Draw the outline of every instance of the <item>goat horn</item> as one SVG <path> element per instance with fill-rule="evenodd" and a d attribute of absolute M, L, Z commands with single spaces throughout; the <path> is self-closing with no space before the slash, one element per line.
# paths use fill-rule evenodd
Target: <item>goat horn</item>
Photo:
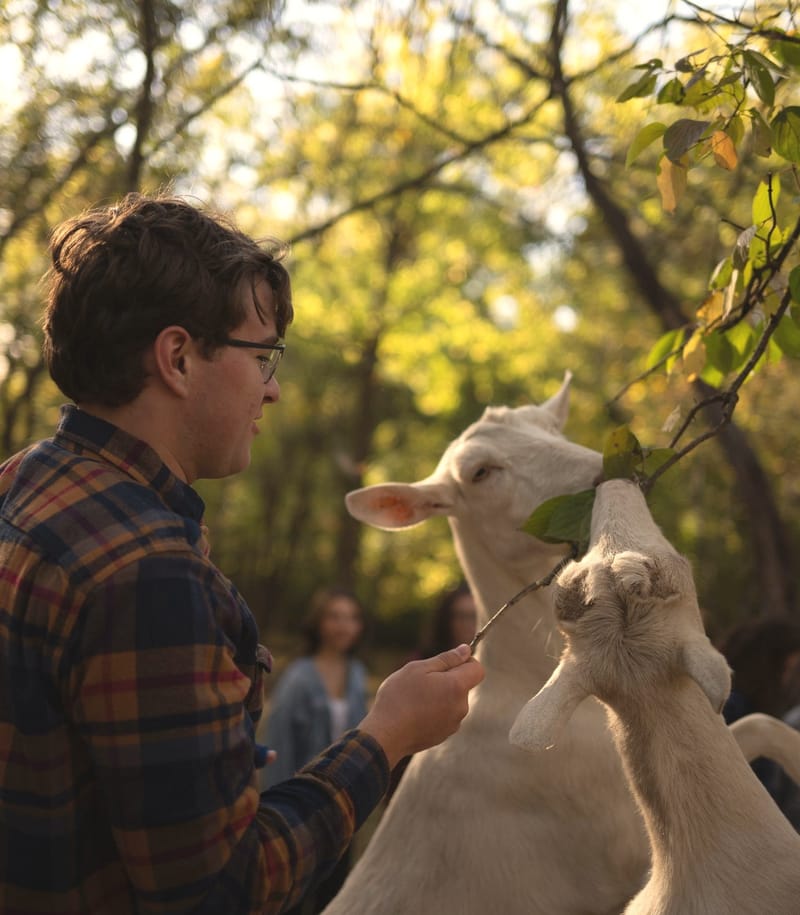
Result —
<path fill-rule="evenodd" d="M 566 423 L 569 410 L 569 392 L 572 375 L 571 371 L 566 371 L 564 377 L 561 387 L 557 393 L 541 404 L 541 407 L 547 410 L 555 418 L 559 428 L 562 429 Z"/>

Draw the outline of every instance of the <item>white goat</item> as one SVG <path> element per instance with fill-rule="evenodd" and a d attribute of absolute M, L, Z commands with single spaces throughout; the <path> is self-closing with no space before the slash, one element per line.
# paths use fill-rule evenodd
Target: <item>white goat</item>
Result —
<path fill-rule="evenodd" d="M 652 850 L 652 868 L 649 881 L 624 910 L 627 915 L 794 915 L 800 912 L 800 839 L 748 766 L 735 740 L 735 729 L 753 754 L 752 736 L 795 750 L 780 759 L 797 773 L 800 762 L 800 735 L 768 716 L 754 716 L 729 730 L 719 713 L 730 687 L 729 667 L 704 634 L 690 567 L 665 539 L 651 517 L 638 486 L 615 479 L 598 487 L 592 522 L 590 551 L 581 562 L 570 564 L 556 581 L 555 611 L 567 643 L 559 665 L 549 681 L 521 712 L 510 733 L 514 744 L 536 750 L 563 744 L 562 729 L 588 695 L 604 701 L 631 785 L 644 816 Z"/>
<path fill-rule="evenodd" d="M 442 911 L 518 915 L 617 915 L 645 880 L 649 857 L 643 823 L 631 796 L 600 703 L 585 703 L 570 724 L 557 750 L 533 758 L 508 743 L 508 731 L 520 707 L 549 678 L 562 644 L 554 628 L 551 595 L 545 590 L 531 594 L 504 614 L 477 649 L 487 675 L 473 695 L 470 712 L 458 733 L 443 744 L 414 757 L 371 842 L 325 915 L 429 915 Z M 568 377 L 558 394 L 541 406 L 491 408 L 447 448 L 434 474 L 418 483 L 374 485 L 348 495 L 347 505 L 355 517 L 385 529 L 404 528 L 436 515 L 448 516 L 463 571 L 475 595 L 481 622 L 511 597 L 552 569 L 565 550 L 545 544 L 518 530 L 534 508 L 548 498 L 589 488 L 602 468 L 600 454 L 566 440 L 561 433 L 568 411 Z"/>

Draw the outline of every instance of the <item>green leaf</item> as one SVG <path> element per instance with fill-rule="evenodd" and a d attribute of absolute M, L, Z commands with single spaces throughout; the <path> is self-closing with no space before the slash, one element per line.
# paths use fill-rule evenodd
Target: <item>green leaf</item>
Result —
<path fill-rule="evenodd" d="M 751 241 L 749 248 L 748 257 L 751 263 L 754 268 L 759 268 L 764 266 L 767 260 L 767 246 L 765 238 L 766 231 L 756 231 Z"/>
<path fill-rule="evenodd" d="M 732 369 L 737 357 L 736 350 L 726 336 L 717 331 L 706 334 L 704 340 L 706 347 L 707 365 L 721 374 L 723 379 Z"/>
<path fill-rule="evenodd" d="M 791 162 L 800 162 L 800 106 L 788 106 L 781 110 L 772 121 L 770 125 L 772 132 L 774 150 L 784 158 Z"/>
<path fill-rule="evenodd" d="M 715 290 L 725 289 L 731 281 L 733 270 L 732 258 L 728 257 L 719 262 L 716 266 L 709 282 L 709 288 Z"/>
<path fill-rule="evenodd" d="M 781 186 L 779 176 L 775 175 L 767 182 L 761 181 L 752 202 L 752 217 L 754 225 L 760 225 L 768 221 L 772 222 L 774 218 L 774 210 L 779 199 Z"/>
<path fill-rule="evenodd" d="M 725 335 L 717 331 L 705 334 L 703 338 L 705 350 L 705 361 L 700 373 L 700 378 L 712 387 L 719 388 L 723 385 L 725 380 L 737 358 L 736 351 Z"/>
<path fill-rule="evenodd" d="M 724 333 L 736 353 L 736 357 L 732 364 L 732 371 L 738 370 L 747 360 L 755 347 L 759 332 L 746 321 L 740 321 Z"/>
<path fill-rule="evenodd" d="M 643 455 L 641 446 L 635 436 L 627 426 L 620 426 L 610 432 L 606 440 L 603 453 L 603 475 L 606 480 L 615 478 L 634 479 L 641 466 Z"/>
<path fill-rule="evenodd" d="M 524 531 L 548 543 L 559 543 L 563 542 L 576 544 L 581 553 L 587 550 L 591 528 L 591 520 L 595 497 L 595 488 L 572 494 L 555 497 L 544 502 L 535 510 L 522 527 Z"/>
<path fill-rule="evenodd" d="M 721 389 L 727 376 L 719 370 L 707 362 L 700 372 L 698 377 L 708 385 L 716 389 Z"/>
<path fill-rule="evenodd" d="M 644 458 L 641 467 L 643 474 L 648 477 L 653 475 L 655 472 L 675 455 L 675 450 L 671 448 L 644 449 Z"/>
<path fill-rule="evenodd" d="M 769 107 L 773 106 L 775 98 L 775 84 L 765 58 L 753 51 L 744 51 L 742 57 L 744 66 L 757 95 Z"/>
<path fill-rule="evenodd" d="M 696 65 L 692 63 L 692 58 L 697 56 L 707 49 L 704 48 L 697 51 L 692 52 L 676 61 L 675 65 L 675 69 L 680 72 L 688 72 L 686 73 L 694 72 Z"/>
<path fill-rule="evenodd" d="M 771 154 L 773 138 L 771 129 L 759 111 L 752 107 L 749 111 L 751 118 L 751 126 L 754 152 L 761 157 L 769 157 Z"/>
<path fill-rule="evenodd" d="M 777 58 L 784 64 L 795 69 L 800 69 L 800 44 L 790 41 L 776 41 L 772 48 Z"/>
<path fill-rule="evenodd" d="M 626 167 L 629 167 L 647 146 L 663 135 L 667 129 L 665 125 L 659 122 L 654 122 L 643 127 L 637 134 L 630 146 L 626 158 Z"/>
<path fill-rule="evenodd" d="M 645 97 L 651 94 L 655 88 L 657 81 L 657 74 L 649 72 L 647 72 L 629 86 L 617 97 L 616 101 L 621 103 L 637 97 Z"/>
<path fill-rule="evenodd" d="M 706 111 L 716 107 L 717 103 L 715 99 L 722 91 L 717 84 L 711 81 L 700 74 L 696 74 L 686 85 L 683 104 L 694 107 L 699 111 Z"/>
<path fill-rule="evenodd" d="M 663 144 L 667 157 L 675 163 L 679 163 L 682 156 L 690 149 L 698 143 L 710 125 L 711 121 L 702 121 L 690 119 L 679 119 L 668 127 L 663 138 Z"/>
<path fill-rule="evenodd" d="M 741 83 L 743 76 L 741 70 L 729 69 L 724 77 L 717 83 L 719 87 L 735 86 Z M 735 98 L 739 95 L 738 91 L 734 90 L 733 94 Z M 730 59 L 728 62 L 728 69 L 732 66 Z"/>
<path fill-rule="evenodd" d="M 795 266 L 789 274 L 788 284 L 792 300 L 796 303 L 800 303 L 800 266 Z"/>
<path fill-rule="evenodd" d="M 683 85 L 679 79 L 675 77 L 664 84 L 657 94 L 657 103 L 662 104 L 670 104 L 681 105 L 684 99 L 685 93 Z"/>
<path fill-rule="evenodd" d="M 784 315 L 775 330 L 773 335 L 773 339 L 782 352 L 791 358 L 800 359 L 800 328 L 792 319 L 789 315 Z"/>
<path fill-rule="evenodd" d="M 745 52 L 745 54 L 765 69 L 778 71 L 780 68 L 778 64 L 760 52 L 751 49 Z"/>
<path fill-rule="evenodd" d="M 731 119 L 727 128 L 727 132 L 736 146 L 740 145 L 744 137 L 745 132 L 745 128 L 741 117 L 737 115 Z"/>
<path fill-rule="evenodd" d="M 684 334 L 683 330 L 673 330 L 667 332 L 660 337 L 651 349 L 647 356 L 645 366 L 648 371 L 654 368 L 660 364 L 666 359 L 665 367 L 668 372 L 675 361 L 682 347 Z M 667 358 L 673 353 L 671 360 Z"/>

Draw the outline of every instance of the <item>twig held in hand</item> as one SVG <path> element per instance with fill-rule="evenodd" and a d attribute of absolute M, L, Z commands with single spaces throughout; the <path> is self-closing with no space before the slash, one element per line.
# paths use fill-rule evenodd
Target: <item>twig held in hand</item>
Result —
<path fill-rule="evenodd" d="M 469 646 L 473 656 L 479 643 L 485 636 L 487 632 L 505 611 L 533 591 L 549 586 L 562 570 L 578 556 L 578 545 L 572 542 L 569 554 L 562 558 L 556 566 L 542 578 L 528 585 L 497 610 L 494 614 L 476 633 Z"/>

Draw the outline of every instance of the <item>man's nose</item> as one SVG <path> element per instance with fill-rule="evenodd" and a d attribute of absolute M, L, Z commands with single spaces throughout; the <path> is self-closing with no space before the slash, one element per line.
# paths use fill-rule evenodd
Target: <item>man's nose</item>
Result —
<path fill-rule="evenodd" d="M 275 375 L 273 375 L 264 387 L 264 392 L 263 401 L 269 404 L 276 403 L 280 398 L 280 386 Z"/>

